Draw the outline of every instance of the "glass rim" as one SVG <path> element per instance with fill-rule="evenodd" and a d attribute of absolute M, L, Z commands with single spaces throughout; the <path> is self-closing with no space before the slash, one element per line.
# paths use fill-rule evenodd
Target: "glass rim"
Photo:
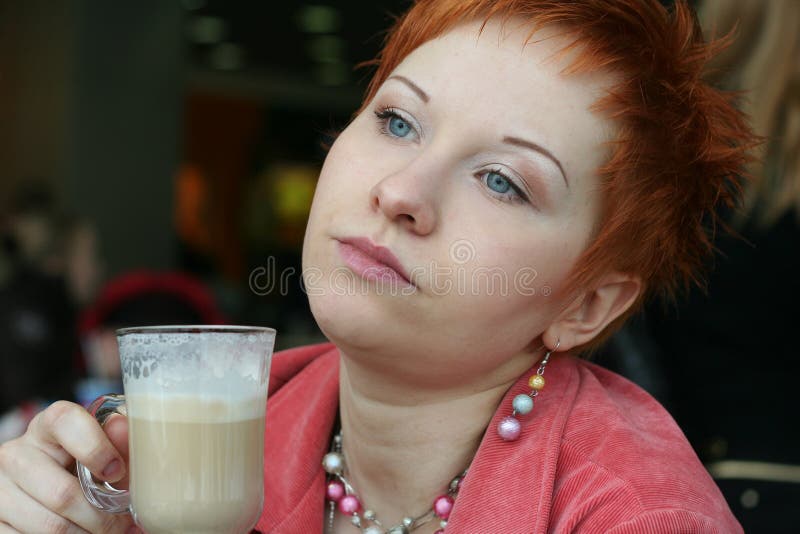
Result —
<path fill-rule="evenodd" d="M 267 327 L 232 325 L 158 325 L 154 326 L 128 327 L 117 329 L 115 333 L 117 337 L 133 334 L 150 334 L 154 333 L 163 334 L 192 334 L 215 333 L 252 334 L 275 334 L 277 330 Z"/>

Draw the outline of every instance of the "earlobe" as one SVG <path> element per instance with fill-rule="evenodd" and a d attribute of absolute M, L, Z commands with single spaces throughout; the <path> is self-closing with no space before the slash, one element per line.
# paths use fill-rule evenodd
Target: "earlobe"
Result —
<path fill-rule="evenodd" d="M 603 277 L 595 289 L 579 296 L 564 310 L 559 318 L 543 333 L 543 340 L 545 344 L 552 347 L 560 337 L 562 350 L 568 350 L 576 346 L 585 344 L 601 333 L 605 327 L 622 314 L 635 302 L 641 290 L 641 282 L 638 277 L 619 273 L 613 273 Z"/>
<path fill-rule="evenodd" d="M 574 340 L 571 330 L 562 328 L 560 330 L 555 323 L 543 333 L 542 340 L 547 350 L 552 349 L 554 353 L 566 351 L 575 346 Z"/>

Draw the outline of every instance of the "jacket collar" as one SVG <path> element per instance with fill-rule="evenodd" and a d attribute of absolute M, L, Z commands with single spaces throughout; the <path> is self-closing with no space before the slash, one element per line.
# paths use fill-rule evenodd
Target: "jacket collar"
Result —
<path fill-rule="evenodd" d="M 548 385 L 536 399 L 533 412 L 521 417 L 522 432 L 518 441 L 506 442 L 497 435 L 496 428 L 500 421 L 511 413 L 511 401 L 517 394 L 529 392 L 528 379 L 538 367 L 533 367 L 519 378 L 505 395 L 491 421 L 463 483 L 448 523 L 448 532 L 517 532 L 521 525 L 531 525 L 525 532 L 546 533 L 549 522 L 560 442 L 579 380 L 572 357 L 561 355 L 548 363 L 546 376 Z M 319 356 L 301 370 L 268 400 L 265 442 L 265 500 L 263 514 L 256 528 L 263 533 L 322 533 L 325 485 L 325 473 L 321 466 L 322 457 L 328 451 L 338 405 L 339 353 L 333 345 L 324 345 Z"/>

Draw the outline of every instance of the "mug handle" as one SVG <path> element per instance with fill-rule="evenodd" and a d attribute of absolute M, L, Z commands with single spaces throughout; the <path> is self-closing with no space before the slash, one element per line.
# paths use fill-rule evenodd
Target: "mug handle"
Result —
<path fill-rule="evenodd" d="M 129 491 L 116 489 L 104 481 L 101 486 L 96 482 L 88 468 L 79 462 L 76 462 L 77 472 L 81 487 L 86 498 L 92 505 L 103 511 L 111 513 L 126 513 L 130 511 L 130 496 Z M 111 415 L 116 414 L 127 416 L 124 395 L 109 394 L 98 397 L 87 409 L 102 426 Z"/>

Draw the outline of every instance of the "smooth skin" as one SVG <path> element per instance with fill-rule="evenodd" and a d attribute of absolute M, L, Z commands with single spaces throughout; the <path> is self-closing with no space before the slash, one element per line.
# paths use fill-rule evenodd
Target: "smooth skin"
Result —
<path fill-rule="evenodd" d="M 128 425 L 122 416 L 113 416 L 102 429 L 93 417 L 79 405 L 64 401 L 58 401 L 36 416 L 25 434 L 0 446 L 0 534 L 14 533 L 61 534 L 126 532 L 134 524 L 129 514 L 109 514 L 97 510 L 85 499 L 74 471 L 75 458 L 86 465 L 97 478 L 124 487 L 127 482 L 125 468 L 128 455 Z"/>

